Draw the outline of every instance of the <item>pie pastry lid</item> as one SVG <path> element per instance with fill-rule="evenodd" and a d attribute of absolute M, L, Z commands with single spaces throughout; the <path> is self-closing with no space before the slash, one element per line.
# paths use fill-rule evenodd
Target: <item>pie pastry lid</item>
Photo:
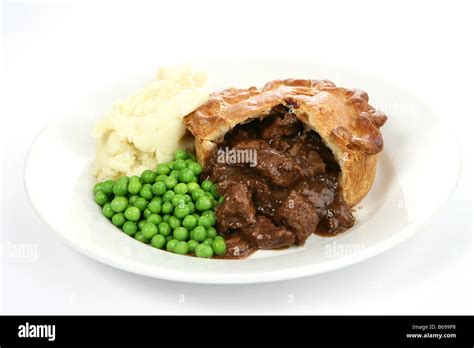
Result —
<path fill-rule="evenodd" d="M 383 150 L 383 139 L 379 129 L 385 122 L 387 118 L 384 114 L 374 109 L 368 102 L 368 95 L 361 90 L 338 87 L 329 80 L 301 80 L 289 79 L 271 81 L 260 89 L 253 87 L 246 89 L 231 88 L 211 95 L 208 102 L 184 118 L 184 124 L 194 136 L 197 158 L 200 163 L 205 164 L 229 131 L 233 129 L 236 125 L 267 117 L 275 106 L 283 105 L 292 111 L 299 120 L 309 128 L 317 132 L 333 154 L 341 169 L 339 183 L 345 200 L 351 207 L 362 200 L 371 188 L 375 177 L 378 154 Z"/>

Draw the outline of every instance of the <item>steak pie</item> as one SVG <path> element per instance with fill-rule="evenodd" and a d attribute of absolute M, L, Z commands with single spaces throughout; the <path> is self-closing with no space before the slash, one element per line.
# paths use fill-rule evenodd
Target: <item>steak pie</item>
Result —
<path fill-rule="evenodd" d="M 302 245 L 312 233 L 323 235 L 335 235 L 353 226 L 355 220 L 350 209 L 363 199 L 370 189 L 374 181 L 378 156 L 383 148 L 383 139 L 379 130 L 386 120 L 386 116 L 368 104 L 368 95 L 363 91 L 338 87 L 328 80 L 296 80 L 290 79 L 272 81 L 260 88 L 238 89 L 232 88 L 212 94 L 208 102 L 184 118 L 185 125 L 194 136 L 197 158 L 204 167 L 203 176 L 215 182 L 219 192 L 225 199 L 215 208 L 219 232 L 225 236 L 228 244 L 227 258 L 240 258 L 248 256 L 257 249 L 275 249 L 287 247 L 294 244 Z"/>

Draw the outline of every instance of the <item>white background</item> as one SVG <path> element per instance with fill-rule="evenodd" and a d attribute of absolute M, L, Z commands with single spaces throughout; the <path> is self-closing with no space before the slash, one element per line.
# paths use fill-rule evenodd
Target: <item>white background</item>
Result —
<path fill-rule="evenodd" d="M 472 9 L 468 1 L 421 2 L 409 1 L 200 1 L 182 2 L 86 3 L 2 3 L 2 92 L 1 132 L 2 152 L 1 221 L 3 253 L 1 260 L 1 313 L 8 314 L 461 314 L 472 314 L 472 141 L 473 97 Z M 353 266 L 327 274 L 301 279 L 267 284 L 232 286 L 191 285 L 141 277 L 106 266 L 77 253 L 62 243 L 34 212 L 25 195 L 23 184 L 23 168 L 26 154 L 34 138 L 56 113 L 55 101 L 59 98 L 75 104 L 101 81 L 105 83 L 127 78 L 127 71 L 138 66 L 157 66 L 162 63 L 202 56 L 228 56 L 244 59 L 251 56 L 290 57 L 302 55 L 384 76 L 424 98 L 441 114 L 451 120 L 463 144 L 463 171 L 457 188 L 450 199 L 412 239 L 384 254 Z M 16 245 L 30 245 L 37 249 L 37 258 L 15 257 L 10 248 Z"/>

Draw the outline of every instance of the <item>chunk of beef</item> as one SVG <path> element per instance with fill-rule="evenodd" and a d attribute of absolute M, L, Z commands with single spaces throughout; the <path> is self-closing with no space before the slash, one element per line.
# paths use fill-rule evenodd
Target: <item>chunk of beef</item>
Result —
<path fill-rule="evenodd" d="M 257 211 L 268 218 L 273 219 L 276 210 L 281 204 L 288 194 L 288 189 L 283 187 L 274 187 L 270 191 L 269 195 L 262 196 L 258 198 L 254 198 L 255 202 L 261 205 L 257 207 Z"/>
<path fill-rule="evenodd" d="M 344 200 L 338 191 L 335 198 L 328 208 L 328 212 L 326 217 L 322 220 L 318 228 L 322 232 L 326 234 L 336 234 L 349 228 L 354 225 L 355 219 L 352 213 L 350 208 Z"/>
<path fill-rule="evenodd" d="M 239 234 L 236 233 L 231 235 L 226 238 L 227 251 L 221 258 L 243 258 L 247 257 L 257 250 L 250 242 L 245 239 Z"/>
<path fill-rule="evenodd" d="M 329 177 L 325 175 L 325 176 L 316 177 L 311 180 L 303 181 L 297 184 L 295 188 L 296 192 L 302 194 L 308 201 L 312 203 L 318 215 L 319 219 L 322 219 L 326 217 L 328 213 L 328 208 L 333 201 L 335 196 L 335 192 L 337 188 L 337 179 Z"/>
<path fill-rule="evenodd" d="M 233 181 L 232 177 L 234 177 L 240 173 L 240 168 L 232 166 L 226 163 L 218 163 L 214 157 L 212 165 L 208 167 L 207 171 L 204 174 L 202 178 L 210 180 L 214 182 L 222 182 L 228 180 Z"/>
<path fill-rule="evenodd" d="M 247 185 L 252 192 L 255 205 L 258 212 L 270 214 L 274 211 L 273 202 L 270 198 L 273 192 L 265 179 L 254 175 L 249 175 L 240 173 L 241 175 L 236 176 L 236 180 Z"/>
<path fill-rule="evenodd" d="M 251 190 L 257 211 L 265 211 L 271 213 L 272 205 L 270 198 L 272 191 L 269 186 L 267 181 L 262 177 L 260 177 L 254 173 L 245 171 L 248 168 L 236 167 L 223 167 L 222 171 L 220 166 L 213 172 L 218 174 L 219 181 L 217 185 L 219 193 L 223 193 L 225 188 L 233 182 L 241 183 L 247 185 Z M 211 180 L 216 181 L 212 177 L 210 177 Z"/>
<path fill-rule="evenodd" d="M 277 209 L 275 217 L 277 221 L 295 233 L 296 241 L 297 245 L 303 245 L 308 237 L 315 232 L 319 221 L 318 216 L 312 204 L 302 195 L 293 190 L 278 209 Z"/>
<path fill-rule="evenodd" d="M 290 156 L 302 169 L 307 177 L 313 177 L 319 174 L 325 174 L 326 166 L 323 160 L 316 150 L 309 146 L 302 138 L 298 138 L 294 143 L 287 151 Z"/>
<path fill-rule="evenodd" d="M 295 115 L 285 110 L 284 115 L 275 117 L 270 124 L 263 129 L 261 133 L 261 138 L 267 140 L 274 140 L 274 139 L 286 136 L 291 136 L 297 134 L 302 128 L 301 122 L 297 119 Z"/>
<path fill-rule="evenodd" d="M 280 186 L 287 187 L 291 185 L 297 180 L 303 177 L 304 173 L 297 163 L 289 157 L 273 148 L 264 140 L 246 140 L 239 143 L 234 149 L 239 150 L 256 151 L 256 164 L 255 169 L 270 180 L 275 184 Z"/>
<path fill-rule="evenodd" d="M 219 191 L 224 197 L 223 202 L 217 206 L 215 211 L 218 224 L 218 229 L 220 233 L 225 233 L 230 229 L 239 229 L 253 224 L 256 222 L 255 213 L 255 208 L 252 201 L 252 195 L 250 190 L 247 185 L 233 182 L 229 182 L 225 187 L 220 186 Z"/>
<path fill-rule="evenodd" d="M 304 134 L 305 140 L 306 143 L 311 146 L 311 148 L 317 152 L 324 162 L 326 166 L 326 171 L 330 170 L 331 171 L 339 172 L 340 170 L 339 166 L 337 162 L 334 157 L 334 155 L 330 149 L 326 145 L 319 134 L 313 131 Z"/>
<path fill-rule="evenodd" d="M 240 233 L 255 246 L 260 249 L 274 249 L 286 247 L 295 244 L 295 234 L 282 227 L 277 227 L 267 218 L 263 216 L 257 215 L 257 219 L 256 224 L 244 229 L 242 229 Z"/>
<path fill-rule="evenodd" d="M 281 138 L 277 138 L 272 141 L 271 144 L 274 148 L 281 152 L 286 152 L 293 146 L 293 142 L 291 139 Z"/>
<path fill-rule="evenodd" d="M 266 195 L 270 195 L 271 191 L 269 186 L 266 180 L 262 177 L 260 177 L 254 173 L 244 170 L 247 168 L 233 167 L 226 167 L 231 168 L 224 171 L 218 169 L 214 171 L 219 173 L 219 179 L 218 190 L 223 191 L 233 182 L 244 184 L 250 188 L 253 193 L 258 194 Z"/>

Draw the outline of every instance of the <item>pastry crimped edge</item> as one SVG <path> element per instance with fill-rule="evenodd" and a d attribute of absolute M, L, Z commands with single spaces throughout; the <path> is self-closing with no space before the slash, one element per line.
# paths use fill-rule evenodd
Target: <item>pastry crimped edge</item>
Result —
<path fill-rule="evenodd" d="M 232 88 L 212 94 L 208 102 L 184 118 L 184 124 L 195 137 L 196 156 L 202 165 L 212 156 L 219 144 L 223 141 L 225 134 L 237 125 L 249 122 L 257 118 L 262 119 L 269 115 L 272 108 L 278 105 L 283 105 L 291 110 L 305 126 L 317 132 L 333 154 L 341 169 L 339 183 L 345 200 L 351 207 L 360 202 L 370 190 L 375 178 L 378 154 L 383 148 L 383 139 L 379 129 L 386 122 L 386 116 L 369 105 L 367 93 L 359 90 L 336 87 L 332 82 L 325 80 L 300 80 L 289 79 L 271 81 L 261 88 L 238 89 Z"/>

